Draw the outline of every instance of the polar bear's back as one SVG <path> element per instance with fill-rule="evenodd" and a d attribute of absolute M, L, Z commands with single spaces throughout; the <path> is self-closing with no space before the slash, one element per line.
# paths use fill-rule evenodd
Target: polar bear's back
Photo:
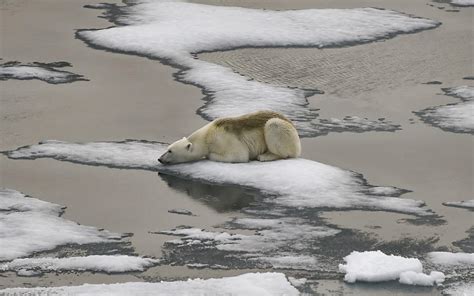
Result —
<path fill-rule="evenodd" d="M 251 113 L 236 117 L 227 117 L 218 119 L 214 121 L 215 127 L 224 129 L 226 132 L 230 132 L 236 134 L 240 134 L 252 130 L 259 129 L 263 129 L 267 121 L 273 118 L 278 118 L 290 123 L 292 122 L 282 114 L 272 111 L 260 111 Z"/>

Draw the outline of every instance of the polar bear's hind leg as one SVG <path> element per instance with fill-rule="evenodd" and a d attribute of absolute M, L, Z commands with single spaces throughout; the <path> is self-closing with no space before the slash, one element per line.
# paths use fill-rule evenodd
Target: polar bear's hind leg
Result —
<path fill-rule="evenodd" d="M 299 157 L 301 153 L 301 143 L 297 132 L 294 126 L 288 121 L 278 118 L 272 118 L 266 122 L 264 129 L 264 135 L 268 151 L 263 154 L 258 156 L 258 161 L 269 161 L 278 159 L 293 158 Z"/>

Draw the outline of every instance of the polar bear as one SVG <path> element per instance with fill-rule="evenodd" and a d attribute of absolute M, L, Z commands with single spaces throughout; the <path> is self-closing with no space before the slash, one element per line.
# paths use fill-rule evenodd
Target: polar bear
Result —
<path fill-rule="evenodd" d="M 216 119 L 193 133 L 189 136 L 175 142 L 168 147 L 166 152 L 157 160 L 163 164 L 173 164 L 208 159 L 213 161 L 234 163 L 247 162 L 251 160 L 268 161 L 289 158 L 298 158 L 301 153 L 301 144 L 297 131 L 292 122 L 283 115 L 272 111 L 259 111 L 236 117 L 228 117 Z"/>

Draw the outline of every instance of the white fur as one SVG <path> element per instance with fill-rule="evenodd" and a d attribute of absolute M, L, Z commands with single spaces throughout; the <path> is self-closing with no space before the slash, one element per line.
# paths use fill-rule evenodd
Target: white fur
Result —
<path fill-rule="evenodd" d="M 300 156 L 301 152 L 301 146 L 298 134 L 294 126 L 288 121 L 275 117 L 258 126 L 250 129 L 243 129 L 240 133 L 231 128 L 225 128 L 216 124 L 216 120 L 199 129 L 193 133 L 187 138 L 183 138 L 170 145 L 167 150 L 159 159 L 160 162 L 167 164 L 179 163 L 206 159 L 223 162 L 247 162 L 251 160 L 268 161 L 289 158 L 296 158 Z M 261 111 L 241 116 L 242 118 L 257 117 L 269 111 Z"/>

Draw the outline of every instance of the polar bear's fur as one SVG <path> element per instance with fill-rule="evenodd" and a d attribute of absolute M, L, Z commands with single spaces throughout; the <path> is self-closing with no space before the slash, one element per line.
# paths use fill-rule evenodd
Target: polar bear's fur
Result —
<path fill-rule="evenodd" d="M 268 161 L 280 159 L 300 157 L 301 147 L 299 136 L 292 122 L 280 113 L 269 111 L 259 111 L 240 116 L 216 119 L 193 133 L 189 136 L 175 142 L 169 146 L 167 150 L 158 160 L 164 164 L 172 164 L 207 159 L 223 162 L 247 162 L 251 160 Z"/>

